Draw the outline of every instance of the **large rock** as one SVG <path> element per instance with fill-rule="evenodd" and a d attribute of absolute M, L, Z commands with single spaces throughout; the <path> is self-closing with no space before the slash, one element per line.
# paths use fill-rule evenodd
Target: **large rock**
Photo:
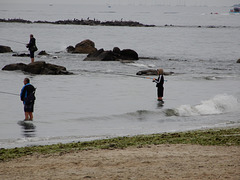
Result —
<path fill-rule="evenodd" d="M 38 61 L 31 63 L 27 65 L 22 63 L 12 64 L 6 65 L 6 66 L 2 68 L 2 70 L 6 70 L 10 71 L 15 70 L 22 70 L 22 71 L 34 74 L 38 74 L 55 75 L 71 74 L 73 73 L 68 72 L 65 67 L 57 65 L 47 63 L 43 61 Z"/>
<path fill-rule="evenodd" d="M 238 58 L 237 63 L 240 63 L 240 59 L 239 60 Z"/>
<path fill-rule="evenodd" d="M 92 41 L 88 39 L 86 40 L 85 40 L 75 45 L 75 47 L 71 46 L 68 46 L 67 48 L 67 52 L 74 53 L 87 54 L 92 53 L 97 51 L 97 49 L 95 47 L 95 43 Z"/>
<path fill-rule="evenodd" d="M 157 70 L 153 69 L 146 69 L 148 70 L 143 70 L 136 73 L 136 75 L 158 75 Z M 164 75 L 170 75 L 174 74 L 174 72 L 164 72 Z"/>
<path fill-rule="evenodd" d="M 138 55 L 134 50 L 128 49 L 123 49 L 120 53 L 120 59 L 125 60 L 138 60 L 139 59 Z"/>
<path fill-rule="evenodd" d="M 5 53 L 12 52 L 12 49 L 8 46 L 6 46 L 0 45 L 0 53 Z"/>
<path fill-rule="evenodd" d="M 101 49 L 95 52 L 88 54 L 88 56 L 83 60 L 86 61 L 113 61 L 130 60 L 138 60 L 138 55 L 134 50 L 126 49 L 125 49 L 121 51 L 119 48 L 115 47 L 114 47 L 113 51 L 104 51 L 104 49 Z"/>

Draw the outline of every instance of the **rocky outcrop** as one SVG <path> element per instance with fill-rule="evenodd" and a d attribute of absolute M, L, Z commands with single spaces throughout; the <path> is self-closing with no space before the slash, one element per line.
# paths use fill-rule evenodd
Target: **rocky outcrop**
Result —
<path fill-rule="evenodd" d="M 98 50 L 95 47 L 95 43 L 92 41 L 88 39 L 86 40 L 85 40 L 75 45 L 75 47 L 71 46 L 68 46 L 67 48 L 67 52 L 72 53 L 74 53 L 87 54 L 96 52 Z"/>
<path fill-rule="evenodd" d="M 6 46 L 0 45 L 0 53 L 5 53 L 12 52 L 12 49 L 8 46 Z"/>
<path fill-rule="evenodd" d="M 157 70 L 153 69 L 149 69 L 147 70 L 143 70 L 136 73 L 136 75 L 158 75 Z M 174 74 L 174 72 L 164 72 L 164 75 L 170 75 Z"/>
<path fill-rule="evenodd" d="M 69 72 L 68 72 L 65 67 L 57 65 L 47 63 L 43 61 L 36 61 L 38 62 L 34 62 L 27 65 L 22 63 L 12 64 L 7 65 L 1 69 L 3 70 L 10 71 L 19 70 L 33 74 L 37 74 L 54 75 L 64 75 L 73 74 Z"/>
<path fill-rule="evenodd" d="M 86 40 L 85 40 L 75 45 L 75 49 L 73 53 L 78 53 L 87 54 L 92 53 L 97 51 L 97 49 L 95 47 L 95 43 L 92 41 L 88 39 Z"/>
<path fill-rule="evenodd" d="M 240 63 L 240 59 L 239 60 L 238 58 L 237 63 Z"/>
<path fill-rule="evenodd" d="M 32 23 L 49 24 L 56 24 L 73 25 L 82 25 L 99 26 L 122 26 L 139 27 L 155 27 L 155 25 L 149 25 L 143 24 L 139 22 L 135 21 L 125 21 L 121 20 L 109 21 L 105 21 L 103 22 L 95 19 L 91 19 L 87 18 L 86 20 L 82 19 L 80 20 L 75 18 L 72 20 L 68 19 L 68 20 L 48 21 L 40 21 L 42 20 L 34 21 L 35 22 L 31 21 L 22 19 L 18 18 L 20 19 L 0 19 L 0 22 L 17 23 Z"/>
<path fill-rule="evenodd" d="M 88 54 L 88 56 L 83 60 L 86 61 L 113 61 L 130 60 L 138 60 L 138 55 L 134 50 L 128 49 L 120 50 L 120 49 L 116 47 L 111 51 L 112 50 L 106 51 L 103 50 L 105 49 L 101 49 L 93 53 Z"/>

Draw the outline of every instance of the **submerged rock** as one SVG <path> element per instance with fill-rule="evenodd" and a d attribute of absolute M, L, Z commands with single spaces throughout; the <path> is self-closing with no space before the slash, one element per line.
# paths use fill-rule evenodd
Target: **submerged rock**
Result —
<path fill-rule="evenodd" d="M 12 52 L 12 51 L 11 47 L 7 46 L 0 45 L 0 53 L 5 53 Z"/>
<path fill-rule="evenodd" d="M 49 54 L 44 50 L 42 51 L 41 51 L 37 54 L 39 55 L 43 55 L 48 56 Z"/>
<path fill-rule="evenodd" d="M 35 74 L 55 75 L 64 75 L 73 74 L 69 72 L 68 72 L 65 67 L 48 63 L 47 63 L 43 61 L 37 61 L 32 63 L 31 63 L 27 65 L 23 63 L 11 64 L 7 65 L 1 69 L 4 70 L 11 71 L 15 70 L 19 70 L 30 73 Z"/>
<path fill-rule="evenodd" d="M 157 70 L 155 69 L 146 69 L 148 70 L 143 70 L 136 73 L 136 75 L 158 75 Z M 164 75 L 170 75 L 174 74 L 174 72 L 164 72 Z"/>
<path fill-rule="evenodd" d="M 95 47 L 95 43 L 92 41 L 88 39 L 86 40 L 85 40 L 75 45 L 75 47 L 72 46 L 68 46 L 67 48 L 67 52 L 72 53 L 88 54 L 91 53 L 98 51 L 97 50 Z"/>
<path fill-rule="evenodd" d="M 143 70 L 136 73 L 136 75 L 158 75 L 157 70 L 153 69 L 149 69 L 147 70 Z"/>
<path fill-rule="evenodd" d="M 115 47 L 114 47 L 112 51 L 110 50 L 106 51 L 103 49 L 101 49 L 93 53 L 88 54 L 88 56 L 83 60 L 86 61 L 113 61 L 130 60 L 138 60 L 138 54 L 133 50 L 129 49 L 125 49 L 121 51 L 119 48 Z"/>
<path fill-rule="evenodd" d="M 13 54 L 12 56 L 17 57 L 30 57 L 30 54 L 22 53 L 21 54 L 15 53 L 17 54 Z"/>

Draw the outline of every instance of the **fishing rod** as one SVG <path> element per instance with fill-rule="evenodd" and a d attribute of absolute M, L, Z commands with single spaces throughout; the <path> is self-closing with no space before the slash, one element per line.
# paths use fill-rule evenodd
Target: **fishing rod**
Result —
<path fill-rule="evenodd" d="M 13 42 L 26 45 L 26 43 L 23 43 L 18 41 L 6 39 L 4 38 L 0 38 L 1 39 L 6 41 Z"/>
<path fill-rule="evenodd" d="M 0 93 L 4 94 L 15 95 L 15 96 L 19 96 L 19 94 L 12 93 L 0 91 Z"/>
<path fill-rule="evenodd" d="M 112 73 L 115 75 L 127 76 L 132 77 L 140 78 L 145 79 L 149 79 L 153 80 L 157 78 L 148 77 L 144 76 L 132 75 L 130 75 L 118 73 Z M 167 80 L 163 80 L 166 82 L 167 82 Z"/>
<path fill-rule="evenodd" d="M 144 76 L 133 75 L 129 74 L 118 73 L 114 72 L 108 72 L 94 71 L 83 70 L 83 71 L 93 73 L 100 73 L 105 74 L 116 75 L 128 77 L 132 77 L 146 79 L 152 79 L 152 80 L 157 78 L 148 77 Z M 163 80 L 166 82 L 167 82 L 167 80 Z"/>

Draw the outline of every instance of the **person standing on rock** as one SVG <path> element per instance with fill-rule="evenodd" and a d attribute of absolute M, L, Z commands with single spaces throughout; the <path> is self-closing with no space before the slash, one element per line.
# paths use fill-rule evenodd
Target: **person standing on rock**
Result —
<path fill-rule="evenodd" d="M 24 106 L 25 118 L 24 120 L 26 121 L 28 120 L 32 121 L 33 119 L 34 104 L 35 100 L 35 90 L 36 90 L 34 86 L 30 84 L 30 82 L 29 78 L 25 78 L 23 82 L 24 84 L 24 85 L 21 91 L 20 97 L 21 101 L 23 101 Z"/>
<path fill-rule="evenodd" d="M 159 101 L 163 102 L 163 98 L 164 86 L 163 88 L 164 80 L 163 69 L 157 69 L 157 72 L 159 76 L 158 79 L 155 79 L 154 77 L 153 82 L 157 83 L 156 84 L 157 89 L 158 101 Z"/>
<path fill-rule="evenodd" d="M 36 40 L 33 35 L 32 33 L 30 36 L 30 40 L 28 44 L 25 46 L 28 48 L 30 52 L 30 56 L 32 64 L 34 61 L 34 52 L 38 50 L 36 44 Z"/>

